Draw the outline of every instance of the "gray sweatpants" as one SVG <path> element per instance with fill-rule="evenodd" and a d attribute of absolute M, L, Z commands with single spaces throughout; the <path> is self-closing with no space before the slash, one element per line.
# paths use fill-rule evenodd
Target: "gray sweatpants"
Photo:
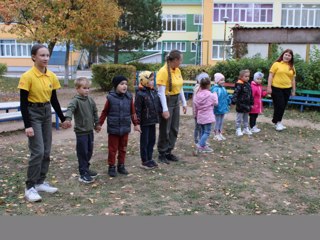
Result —
<path fill-rule="evenodd" d="M 30 121 L 32 127 L 34 131 L 34 136 L 28 138 L 28 143 L 30 152 L 29 165 L 28 163 L 27 178 L 26 185 L 28 189 L 32 187 L 36 184 L 41 184 L 45 179 L 49 168 L 51 147 L 52 141 L 52 122 L 51 105 L 49 104 L 43 107 L 28 107 Z"/>
<path fill-rule="evenodd" d="M 179 101 L 179 93 L 178 95 L 174 95 L 167 98 L 168 112 L 169 110 L 170 116 L 168 120 L 167 118 L 167 120 L 160 116 L 159 132 L 158 145 L 157 143 L 158 149 L 159 154 L 170 153 L 172 149 L 174 149 L 179 129 L 180 110 Z"/>
<path fill-rule="evenodd" d="M 236 123 L 235 121 L 236 128 L 241 128 L 242 123 L 243 123 L 243 127 L 246 128 L 247 128 L 249 124 L 248 125 L 249 113 L 241 113 L 237 112 L 236 115 Z"/>

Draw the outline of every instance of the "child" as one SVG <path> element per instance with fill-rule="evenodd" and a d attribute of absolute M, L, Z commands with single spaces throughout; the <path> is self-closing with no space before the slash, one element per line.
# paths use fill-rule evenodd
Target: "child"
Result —
<path fill-rule="evenodd" d="M 250 72 L 247 68 L 246 70 L 241 70 L 239 74 L 239 80 L 235 83 L 235 88 L 232 99 L 232 104 L 236 104 L 236 135 L 239 136 L 243 136 L 243 134 L 251 135 L 252 134 L 250 130 L 249 129 L 248 119 L 249 113 L 253 104 L 253 99 L 252 94 L 251 87 L 249 83 Z M 241 125 L 243 121 L 243 126 L 244 128 L 242 133 L 241 129 Z"/>
<path fill-rule="evenodd" d="M 65 113 L 66 122 L 71 126 L 72 115 L 74 115 L 75 124 L 74 129 L 76 136 L 76 149 L 79 167 L 78 166 L 80 175 L 79 181 L 85 183 L 92 183 L 97 175 L 97 172 L 93 171 L 89 169 L 90 165 L 90 160 L 93 153 L 94 137 L 93 128 L 98 132 L 100 131 L 101 127 L 98 122 L 98 111 L 95 103 L 93 99 L 89 96 L 88 96 L 91 84 L 91 81 L 84 77 L 81 77 L 75 80 L 75 86 L 77 93 L 68 105 L 66 115 Z"/>
<path fill-rule="evenodd" d="M 200 86 L 200 83 L 201 79 L 205 78 L 209 78 L 209 76 L 206 72 L 202 71 L 199 75 L 196 76 L 196 83 L 193 89 L 193 113 L 194 117 L 195 117 L 194 108 L 194 100 L 196 95 L 199 90 Z M 201 128 L 200 124 L 197 123 L 197 119 L 195 118 L 195 122 L 194 137 L 194 141 L 196 145 L 198 144 L 201 136 Z"/>
<path fill-rule="evenodd" d="M 161 110 L 160 100 L 156 89 L 154 89 L 154 76 L 153 72 L 148 71 L 144 71 L 139 74 L 139 88 L 136 95 L 135 100 L 135 108 L 137 116 L 138 122 L 141 128 L 140 143 L 140 154 L 142 162 L 141 167 L 145 169 L 152 169 L 159 166 L 152 158 L 153 154 L 153 149 L 155 144 L 156 138 L 156 124 L 159 123 L 159 115 L 162 111 Z"/>
<path fill-rule="evenodd" d="M 211 88 L 211 92 L 216 92 L 218 97 L 218 105 L 214 108 L 215 120 L 216 120 L 214 128 L 214 132 L 215 134 L 214 139 L 218 141 L 224 140 L 226 139 L 222 134 L 224 118 L 225 114 L 229 112 L 229 106 L 231 102 L 231 99 L 230 99 L 227 91 L 224 86 L 225 80 L 225 78 L 223 74 L 219 73 L 215 73 L 214 75 L 214 79 L 215 85 Z"/>
<path fill-rule="evenodd" d="M 251 86 L 253 98 L 254 100 L 254 104 L 249 114 L 250 118 L 250 124 L 251 132 L 253 133 L 257 133 L 261 131 L 256 125 L 256 121 L 258 117 L 258 115 L 262 113 L 263 109 L 262 98 L 263 97 L 267 95 L 267 92 L 262 90 L 262 82 L 264 74 L 260 72 L 256 72 L 254 75 L 253 81 L 251 82 Z"/>
<path fill-rule="evenodd" d="M 215 117 L 213 113 L 213 109 L 218 103 L 218 97 L 216 93 L 210 93 L 210 78 L 203 78 L 200 82 L 200 88 L 196 95 L 194 99 L 194 110 L 197 122 L 201 127 L 201 137 L 199 143 L 197 147 L 198 152 L 211 152 L 214 151 L 205 144 L 207 140 L 210 135 L 212 122 L 215 122 Z"/>
<path fill-rule="evenodd" d="M 129 174 L 125 167 L 125 161 L 126 151 L 128 140 L 128 136 L 131 130 L 131 120 L 134 125 L 134 130 L 141 132 L 138 123 L 135 111 L 132 95 L 127 91 L 127 87 L 128 81 L 126 77 L 120 75 L 113 78 L 112 83 L 114 88 L 109 92 L 103 111 L 101 113 L 99 120 L 99 124 L 102 126 L 107 116 L 108 148 L 108 173 L 110 177 L 116 177 L 117 175 L 115 164 L 116 162 L 116 155 L 118 151 L 118 160 L 117 169 L 118 173 L 126 175 Z"/>

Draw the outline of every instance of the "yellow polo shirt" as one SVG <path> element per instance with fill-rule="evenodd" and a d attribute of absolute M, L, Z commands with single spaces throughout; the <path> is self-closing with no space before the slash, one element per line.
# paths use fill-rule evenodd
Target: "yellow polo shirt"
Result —
<path fill-rule="evenodd" d="M 272 86 L 279 88 L 291 88 L 292 86 L 292 81 L 295 76 L 296 76 L 295 69 L 291 70 L 289 70 L 290 68 L 290 66 L 286 63 L 282 61 L 280 62 L 275 62 L 272 66 L 270 70 L 271 74 L 272 72 L 274 76 L 272 82 Z"/>
<path fill-rule="evenodd" d="M 167 86 L 166 87 L 166 95 L 174 95 L 179 94 L 183 85 L 183 80 L 180 69 L 179 68 L 175 68 L 174 70 L 170 68 L 171 72 L 172 85 L 172 89 L 170 93 L 169 92 L 169 82 L 168 77 L 167 64 L 165 64 L 158 72 L 156 76 L 156 81 L 157 85 Z"/>
<path fill-rule="evenodd" d="M 60 88 L 61 86 L 59 81 L 57 77 L 54 73 L 47 69 L 46 73 L 44 73 L 40 72 L 37 68 L 33 66 L 32 68 L 23 74 L 22 75 L 19 82 L 18 88 L 21 89 L 25 90 L 29 92 L 28 99 L 29 102 L 36 103 L 41 103 L 50 102 L 51 97 L 52 95 L 52 91 Z"/>

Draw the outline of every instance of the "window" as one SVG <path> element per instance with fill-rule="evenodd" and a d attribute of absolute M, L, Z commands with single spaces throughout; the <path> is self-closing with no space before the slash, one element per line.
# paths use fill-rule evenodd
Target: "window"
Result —
<path fill-rule="evenodd" d="M 200 41 L 194 41 L 196 42 L 191 42 L 191 47 L 190 45 L 191 52 L 198 52 L 196 51 L 200 52 L 199 51 L 201 52 L 202 46 L 202 42 Z"/>
<path fill-rule="evenodd" d="M 307 27 L 319 27 L 320 25 L 320 4 L 282 4 L 282 13 L 281 26 Z"/>
<path fill-rule="evenodd" d="M 162 42 L 156 42 L 156 44 L 153 48 L 147 49 L 144 48 L 145 51 L 161 51 L 162 44 L 160 43 Z"/>
<path fill-rule="evenodd" d="M 31 51 L 32 43 L 24 43 L 18 42 L 15 40 L 0 40 L 0 57 L 30 57 L 31 55 Z"/>
<path fill-rule="evenodd" d="M 273 19 L 273 4 L 265 4 L 243 3 L 239 4 L 235 3 L 229 4 L 214 4 L 214 9 L 213 22 L 224 22 L 223 18 L 226 16 L 229 18 L 228 22 L 233 22 L 240 23 L 238 22 L 251 23 L 272 23 Z"/>
<path fill-rule="evenodd" d="M 224 46 L 224 42 L 222 41 L 213 41 L 212 50 L 212 59 L 222 60 L 224 57 L 223 58 Z M 228 59 L 232 57 L 231 54 L 231 47 L 230 42 L 226 42 L 226 47 L 225 45 L 226 51 L 225 59 Z"/>
<path fill-rule="evenodd" d="M 184 42 L 163 42 L 163 50 L 166 51 L 170 51 L 175 49 L 180 51 L 182 52 L 186 52 L 186 43 Z"/>
<path fill-rule="evenodd" d="M 186 15 L 163 15 L 162 18 L 162 22 L 163 30 L 166 31 L 186 31 Z"/>
<path fill-rule="evenodd" d="M 196 14 L 194 16 L 194 25 L 202 25 L 203 21 L 202 15 Z"/>

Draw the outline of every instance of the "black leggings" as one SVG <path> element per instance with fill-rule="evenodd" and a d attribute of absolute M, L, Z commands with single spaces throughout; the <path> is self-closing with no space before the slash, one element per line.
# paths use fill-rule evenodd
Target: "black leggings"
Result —
<path fill-rule="evenodd" d="M 291 94 L 291 88 L 285 88 L 285 89 L 274 87 L 272 85 L 272 92 L 271 96 L 273 101 L 274 110 L 272 122 L 276 124 L 277 122 L 281 122 L 288 102 Z"/>
<path fill-rule="evenodd" d="M 258 117 L 258 113 L 251 113 L 249 114 L 250 118 L 249 122 L 250 128 L 254 127 L 256 125 L 256 121 Z"/>

